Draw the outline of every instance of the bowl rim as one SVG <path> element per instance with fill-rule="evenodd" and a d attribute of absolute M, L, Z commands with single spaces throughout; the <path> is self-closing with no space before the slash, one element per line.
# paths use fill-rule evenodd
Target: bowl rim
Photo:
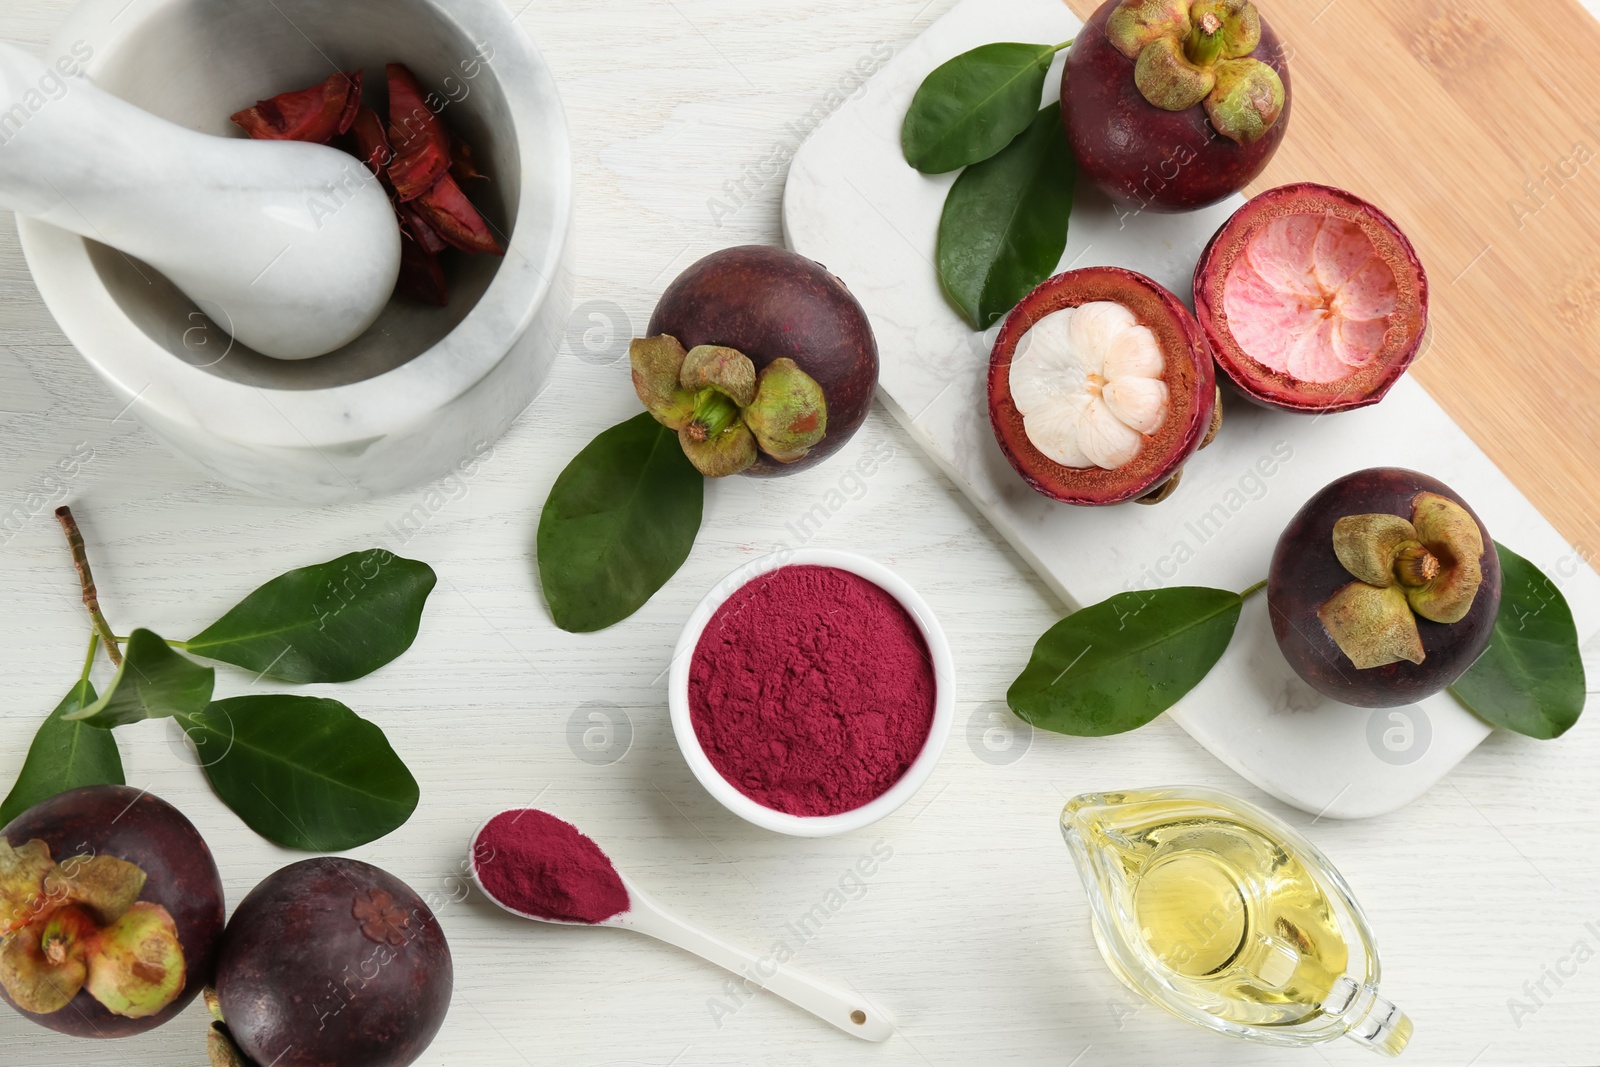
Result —
<path fill-rule="evenodd" d="M 551 297 L 559 276 L 574 222 L 574 178 L 570 129 L 552 69 L 529 37 L 498 0 L 422 0 L 469 39 L 495 42 L 498 61 L 486 65 L 507 100 L 523 170 L 543 173 L 543 181 L 522 180 L 517 201 L 516 224 L 507 241 L 507 255 L 475 306 L 438 342 L 398 367 L 359 381 L 307 390 L 270 389 L 223 378 L 180 360 L 135 325 L 97 276 L 86 239 L 36 220 L 18 217 L 19 240 L 35 284 L 58 326 L 86 361 L 134 408 L 245 446 L 300 449 L 362 445 L 429 423 L 438 410 L 466 396 L 489 376 Z M 91 41 L 95 51 L 85 70 L 90 78 L 127 39 L 169 6 L 164 2 L 127 8 L 123 0 L 82 0 L 48 46 L 46 60 L 61 56 L 76 41 Z M 542 248 L 519 247 L 517 237 L 537 224 Z"/>
<path fill-rule="evenodd" d="M 825 837 L 856 831 L 877 822 L 903 806 L 930 778 L 942 754 L 955 714 L 954 658 L 947 636 L 927 602 L 907 581 L 885 566 L 857 553 L 831 549 L 784 548 L 743 564 L 718 582 L 689 614 L 675 649 L 668 680 L 669 713 L 673 731 L 686 762 L 700 784 L 729 811 L 758 826 L 794 837 Z M 921 751 L 902 777 L 884 793 L 859 808 L 830 816 L 798 816 L 766 807 L 738 791 L 713 766 L 703 750 L 692 724 L 688 695 L 689 674 L 694 653 L 711 618 L 733 594 L 757 577 L 788 566 L 823 566 L 847 571 L 873 582 L 896 599 L 917 624 L 930 653 L 935 675 L 935 705 L 932 723 Z"/>

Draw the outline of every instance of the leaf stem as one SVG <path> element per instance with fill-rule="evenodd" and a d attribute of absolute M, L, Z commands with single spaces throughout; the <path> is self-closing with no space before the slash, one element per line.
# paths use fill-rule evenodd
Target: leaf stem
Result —
<path fill-rule="evenodd" d="M 97 630 L 92 630 L 87 653 L 79 680 L 80 686 L 87 681 L 100 643 L 101 637 Z"/>
<path fill-rule="evenodd" d="M 1250 586 L 1245 590 L 1239 594 L 1241 601 L 1246 600 L 1265 587 L 1268 583 L 1268 579 L 1264 579 Z"/>
<path fill-rule="evenodd" d="M 1054 47 L 1053 52 L 1058 52 L 1072 46 L 1075 42 L 1075 38 L 1066 41 Z"/>
<path fill-rule="evenodd" d="M 88 610 L 96 632 L 106 644 L 106 650 L 114 666 L 121 667 L 122 657 L 118 643 L 99 605 L 97 593 L 83 538 L 69 507 L 64 505 L 56 509 L 56 516 L 65 533 L 80 579 L 84 604 Z"/>

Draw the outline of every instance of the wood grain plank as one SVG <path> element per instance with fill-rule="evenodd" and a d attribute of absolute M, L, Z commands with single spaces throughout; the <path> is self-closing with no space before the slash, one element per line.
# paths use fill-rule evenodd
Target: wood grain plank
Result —
<path fill-rule="evenodd" d="M 1253 192 L 1294 181 L 1314 180 L 1350 189 L 1388 210 L 1416 244 L 1431 275 L 1433 331 L 1414 373 L 1420 382 L 1591 564 L 1600 547 L 1600 261 L 1600 73 L 1600 26 L 1573 0 L 1533 0 L 1512 6 L 1481 0 L 1277 0 L 1261 6 L 1290 49 L 1295 99 L 1290 135 Z M 1093 0 L 1067 0 L 1084 17 L 1099 5 Z"/>

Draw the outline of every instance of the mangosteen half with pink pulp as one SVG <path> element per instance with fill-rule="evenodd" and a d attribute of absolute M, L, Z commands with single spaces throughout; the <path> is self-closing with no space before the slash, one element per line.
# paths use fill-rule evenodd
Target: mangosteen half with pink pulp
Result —
<path fill-rule="evenodd" d="M 1428 280 L 1419 256 L 1397 224 L 1376 206 L 1346 191 L 1314 183 L 1298 183 L 1262 192 L 1242 207 L 1215 233 L 1196 266 L 1193 303 L 1222 375 L 1250 401 L 1282 410 L 1322 414 L 1351 410 L 1380 402 L 1418 356 L 1428 327 Z"/>

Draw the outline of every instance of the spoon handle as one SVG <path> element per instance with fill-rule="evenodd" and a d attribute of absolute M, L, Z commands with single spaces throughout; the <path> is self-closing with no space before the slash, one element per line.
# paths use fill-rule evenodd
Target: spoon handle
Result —
<path fill-rule="evenodd" d="M 747 989 L 763 988 L 793 1003 L 851 1035 L 869 1041 L 883 1041 L 894 1033 L 893 1019 L 882 1007 L 850 990 L 835 986 L 780 964 L 770 956 L 760 956 L 688 924 L 642 896 L 630 885 L 631 905 L 626 926 L 697 955 L 740 976 Z"/>

